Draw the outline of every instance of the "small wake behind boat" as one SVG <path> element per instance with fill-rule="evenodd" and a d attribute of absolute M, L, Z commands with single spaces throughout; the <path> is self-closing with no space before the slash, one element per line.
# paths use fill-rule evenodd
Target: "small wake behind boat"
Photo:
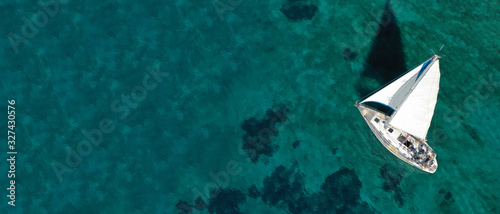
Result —
<path fill-rule="evenodd" d="M 433 116 L 438 94 L 440 77 L 439 64 L 439 55 L 435 55 L 410 71 L 396 79 L 367 98 L 355 103 L 365 121 L 378 139 L 388 150 L 396 156 L 409 164 L 414 166 L 429 173 L 434 173 L 438 166 L 436 158 L 436 154 L 433 150 L 427 143 L 426 137 Z"/>

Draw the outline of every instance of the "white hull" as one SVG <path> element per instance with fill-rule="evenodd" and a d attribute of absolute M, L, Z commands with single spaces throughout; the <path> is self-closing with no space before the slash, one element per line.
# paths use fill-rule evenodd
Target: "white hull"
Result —
<path fill-rule="evenodd" d="M 425 141 L 417 139 L 417 138 L 396 128 L 391 126 L 388 122 L 390 118 L 386 115 L 372 109 L 361 104 L 356 104 L 365 121 L 369 126 L 372 131 L 379 140 L 389 151 L 402 160 L 420 169 L 429 173 L 434 173 L 438 166 L 436 158 L 436 154 L 432 149 Z"/>

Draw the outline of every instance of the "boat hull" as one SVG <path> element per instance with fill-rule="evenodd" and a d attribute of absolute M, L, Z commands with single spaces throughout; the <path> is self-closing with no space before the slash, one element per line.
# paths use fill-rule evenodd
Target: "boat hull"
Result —
<path fill-rule="evenodd" d="M 418 139 L 394 127 L 390 126 L 388 121 L 389 117 L 368 107 L 361 105 L 357 105 L 358 108 L 365 121 L 382 145 L 394 155 L 407 163 L 429 173 L 434 173 L 438 166 L 435 153 L 429 145 L 424 141 Z"/>

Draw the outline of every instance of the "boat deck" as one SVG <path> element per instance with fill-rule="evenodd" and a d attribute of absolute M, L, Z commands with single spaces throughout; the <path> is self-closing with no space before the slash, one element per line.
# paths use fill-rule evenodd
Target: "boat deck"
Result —
<path fill-rule="evenodd" d="M 392 153 L 399 158 L 407 163 L 430 173 L 434 173 L 436 170 L 438 165 L 436 159 L 436 154 L 426 142 L 418 139 L 411 135 L 390 125 L 389 122 L 389 117 L 383 114 L 361 105 L 357 106 L 366 122 L 372 131 L 383 145 Z"/>

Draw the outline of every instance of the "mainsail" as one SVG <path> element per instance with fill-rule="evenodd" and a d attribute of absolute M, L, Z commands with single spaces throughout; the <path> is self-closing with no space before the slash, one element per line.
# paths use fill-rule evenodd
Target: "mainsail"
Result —
<path fill-rule="evenodd" d="M 431 122 L 434 110 L 436 104 L 439 87 L 439 80 L 440 76 L 439 67 L 439 57 L 436 55 L 412 70 L 361 102 L 361 104 L 371 102 L 380 103 L 391 108 L 394 112 L 391 119 L 390 124 L 395 127 L 413 135 L 418 138 L 425 139 Z"/>
<path fill-rule="evenodd" d="M 439 60 L 436 58 L 428 70 L 410 93 L 406 99 L 402 104 L 399 110 L 394 114 L 389 124 L 393 126 L 413 135 L 414 136 L 421 139 L 426 139 L 427 132 L 430 126 L 437 100 L 440 79 Z"/>
<path fill-rule="evenodd" d="M 421 69 L 424 63 L 423 63 L 401 77 L 395 80 L 391 83 L 374 94 L 365 99 L 360 103 L 374 102 L 382 104 L 389 107 L 393 110 L 395 110 L 399 108 L 404 97 L 398 99 L 395 95 L 403 93 L 397 93 L 403 88 L 409 88 L 403 86 L 407 85 L 412 86 L 415 82 L 414 80 Z"/>

